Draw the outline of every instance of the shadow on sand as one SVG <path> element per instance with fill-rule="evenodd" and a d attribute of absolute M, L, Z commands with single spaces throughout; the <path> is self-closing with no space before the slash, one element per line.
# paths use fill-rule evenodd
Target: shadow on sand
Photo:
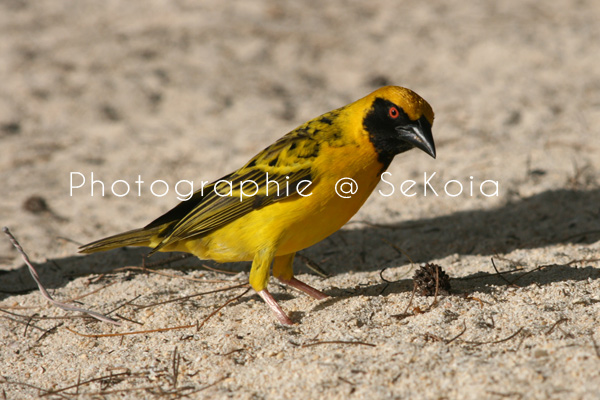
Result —
<path fill-rule="evenodd" d="M 333 275 L 348 271 L 372 271 L 406 263 L 407 259 L 399 255 L 388 243 L 392 243 L 411 256 L 415 263 L 421 263 L 455 254 L 462 255 L 491 255 L 508 253 L 516 249 L 529 249 L 566 243 L 589 244 L 600 240 L 600 190 L 580 191 L 563 189 L 545 192 L 531 197 L 512 202 L 496 209 L 464 211 L 433 218 L 387 225 L 367 226 L 363 223 L 361 228 L 342 230 L 320 243 L 304 251 L 304 255 L 317 262 L 329 273 Z M 50 260 L 37 266 L 41 279 L 48 288 L 60 288 L 77 276 L 106 273 L 120 266 L 140 265 L 142 259 L 149 250 L 144 248 L 129 248 L 84 256 L 75 256 Z M 558 265 L 553 268 L 540 269 L 518 283 L 523 284 L 546 284 L 557 281 L 593 279 L 600 277 L 600 269 L 587 266 L 583 268 L 565 265 Z M 24 264 L 20 269 L 0 273 L 0 300 L 15 294 L 37 289 Z M 484 289 L 487 284 L 507 285 L 503 279 L 488 273 L 477 273 L 455 285 L 455 289 L 472 291 Z M 368 287 L 361 294 L 372 295 L 413 290 L 410 280 L 403 280 L 390 285 L 383 283 Z M 248 270 L 249 263 L 224 265 L 225 270 Z M 184 262 L 186 267 L 200 266 L 204 262 L 188 257 Z M 153 262 L 170 258 L 174 254 L 156 254 L 148 261 Z M 343 294 L 340 289 L 331 289 L 330 295 Z M 297 268 L 303 270 L 303 263 L 297 259 Z M 171 268 L 169 263 L 160 268 Z"/>

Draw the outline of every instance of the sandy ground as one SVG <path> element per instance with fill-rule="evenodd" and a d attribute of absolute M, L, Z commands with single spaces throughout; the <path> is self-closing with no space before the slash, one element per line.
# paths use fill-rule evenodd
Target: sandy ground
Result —
<path fill-rule="evenodd" d="M 174 398 L 179 396 L 225 398 L 597 399 L 600 392 L 600 156 L 600 2 L 591 0 L 543 2 L 528 0 L 460 2 L 433 1 L 251 1 L 49 1 L 7 0 L 0 2 L 0 138 L 1 225 L 8 225 L 37 264 L 42 279 L 56 299 L 80 298 L 78 303 L 124 321 L 119 328 L 55 308 L 41 297 L 17 253 L 3 235 L 0 244 L 0 391 L 2 398 Z M 123 267 L 141 266 L 145 249 L 122 249 L 89 256 L 77 256 L 77 245 L 147 223 L 179 202 L 173 186 L 180 180 L 213 180 L 233 170 L 267 145 L 306 120 L 355 100 L 386 83 L 410 87 L 429 101 L 437 114 L 433 130 L 439 155 L 435 161 L 417 150 L 398 157 L 389 169 L 396 192 L 387 197 L 377 192 L 343 230 L 303 253 L 331 275 L 320 279 L 300 259 L 295 263 L 301 278 L 333 296 L 321 303 L 272 283 L 272 292 L 298 324 L 290 328 L 280 326 L 256 295 L 242 288 L 180 299 L 247 282 L 248 263 L 219 265 L 190 258 L 171 263 L 164 254 L 149 259 L 151 271 Z M 426 261 L 441 264 L 453 280 L 449 296 L 411 298 L 413 271 Z M 478 186 L 486 179 L 499 181 L 498 196 L 482 196 Z M 418 196 L 404 197 L 397 189 L 407 178 L 417 181 Z M 444 193 L 444 183 L 454 179 L 463 183 L 464 193 L 454 198 Z M 118 179 L 132 184 L 131 194 L 119 198 L 109 188 Z M 171 189 L 163 198 L 150 194 L 150 184 L 158 179 L 167 182 Z M 87 183 L 70 193 L 70 173 L 82 173 Z M 122 336 L 82 337 L 186 326 L 192 327 Z M 438 194 L 424 193 L 424 174 L 436 174 L 431 183 Z M 106 185 L 104 197 L 99 183 L 91 194 L 91 174 Z M 225 268 L 235 274 L 214 273 L 201 266 Z M 229 300 L 234 299 L 200 327 L 196 326 Z M 50 209 L 30 199 L 41 195 Z M 392 187 L 382 182 L 380 192 L 388 194 Z M 138 197 L 137 175 L 145 182 Z M 490 258 L 503 273 L 495 274 Z"/>

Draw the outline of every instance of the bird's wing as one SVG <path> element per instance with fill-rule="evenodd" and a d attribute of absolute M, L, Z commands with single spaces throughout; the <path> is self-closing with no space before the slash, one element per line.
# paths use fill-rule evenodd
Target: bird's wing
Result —
<path fill-rule="evenodd" d="M 205 186 L 194 194 L 191 199 L 180 204 L 144 228 L 149 229 L 164 225 L 165 227 L 158 236 L 164 238 L 154 251 L 170 243 L 195 236 L 201 236 L 221 227 L 253 211 L 290 197 L 304 189 L 307 184 L 301 181 L 313 181 L 315 177 L 311 162 L 317 157 L 321 143 L 315 137 L 315 132 L 300 127 L 285 136 L 258 154 L 239 170 Z M 258 192 L 254 192 L 258 184 Z M 246 196 L 241 193 L 242 188 Z"/>

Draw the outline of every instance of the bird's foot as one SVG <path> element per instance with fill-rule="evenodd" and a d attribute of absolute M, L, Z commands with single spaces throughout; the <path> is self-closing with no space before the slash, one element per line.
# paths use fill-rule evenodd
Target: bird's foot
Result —
<path fill-rule="evenodd" d="M 327 299 L 329 296 L 322 292 L 304 283 L 293 277 L 289 280 L 278 278 L 281 282 L 287 285 L 297 289 L 318 300 Z"/>
<path fill-rule="evenodd" d="M 257 292 L 259 295 L 271 309 L 276 316 L 280 323 L 287 325 L 291 325 L 295 324 L 292 321 L 283 310 L 269 292 L 265 289 Z"/>

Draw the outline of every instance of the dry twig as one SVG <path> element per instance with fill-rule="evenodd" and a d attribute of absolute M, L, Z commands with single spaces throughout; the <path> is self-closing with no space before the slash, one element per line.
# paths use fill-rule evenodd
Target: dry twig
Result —
<path fill-rule="evenodd" d="M 458 334 L 454 337 L 450 339 L 446 340 L 445 341 L 446 344 L 449 344 L 460 337 L 466 332 L 467 328 L 466 324 L 463 320 L 463 330 Z"/>
<path fill-rule="evenodd" d="M 468 341 L 464 341 L 465 343 L 474 345 L 495 344 L 496 344 L 508 341 L 512 339 L 522 332 L 524 329 L 524 327 L 520 327 L 517 331 L 505 338 L 494 341 L 486 342 Z"/>
<path fill-rule="evenodd" d="M 69 328 L 70 327 L 64 327 L 70 332 L 80 336 L 92 338 L 113 337 L 132 335 L 160 332 L 183 329 L 193 328 L 197 326 L 195 323 L 191 325 L 185 325 L 172 327 L 152 329 L 150 330 L 135 331 L 118 333 L 102 334 L 86 334 L 78 332 Z"/>
<path fill-rule="evenodd" d="M 66 311 L 81 312 L 86 314 L 101 321 L 110 323 L 116 325 L 121 325 L 121 323 L 108 317 L 94 311 L 88 310 L 70 305 L 65 303 L 54 300 L 47 291 L 41 282 L 37 272 L 30 261 L 28 256 L 15 238 L 7 227 L 3 227 L 3 231 L 9 238 L 13 245 L 21 255 L 25 263 L 28 267 L 30 273 L 36 282 L 42 296 L 52 303 L 54 305 Z"/>
<path fill-rule="evenodd" d="M 549 335 L 554 331 L 554 330 L 557 326 L 565 322 L 569 321 L 569 319 L 563 317 L 555 322 L 549 330 L 544 334 Z"/>
<path fill-rule="evenodd" d="M 237 300 L 243 296 L 250 291 L 250 288 L 247 288 L 243 293 L 227 301 L 206 317 L 202 322 L 198 324 L 197 329 L 198 330 L 213 316 L 217 314 L 218 312 L 232 302 Z"/>
<path fill-rule="evenodd" d="M 162 271 L 150 269 L 145 267 L 139 266 L 126 266 L 124 267 L 120 267 L 112 270 L 115 272 L 119 272 L 132 270 L 133 271 L 140 271 L 148 273 L 152 273 L 172 278 L 179 278 L 196 282 L 207 283 L 226 283 L 231 281 L 216 279 L 212 280 L 208 279 L 203 279 L 190 277 L 186 276 L 178 275 Z"/>
<path fill-rule="evenodd" d="M 330 276 L 327 272 L 322 269 L 316 262 L 305 256 L 301 254 L 297 253 L 296 256 L 298 258 L 304 262 L 306 266 L 318 275 L 323 278 L 326 278 Z"/>
<path fill-rule="evenodd" d="M 357 345 L 361 345 L 373 347 L 376 347 L 376 345 L 371 343 L 364 342 L 358 341 L 348 341 L 336 340 L 333 340 L 329 341 L 321 341 L 313 343 L 305 344 L 303 344 L 299 347 L 310 347 L 318 345 L 327 344 L 338 344 Z"/>
<path fill-rule="evenodd" d="M 242 287 L 247 287 L 249 284 L 239 284 L 237 285 L 231 286 L 194 294 L 192 295 L 184 296 L 173 299 L 167 300 L 146 305 L 137 305 L 138 309 L 143 309 L 157 306 L 180 301 L 184 300 L 188 300 L 191 298 L 202 296 L 208 294 L 216 293 L 230 290 Z"/>
<path fill-rule="evenodd" d="M 600 349 L 593 335 L 593 332 L 590 332 L 589 334 L 597 357 L 600 359 Z"/>

